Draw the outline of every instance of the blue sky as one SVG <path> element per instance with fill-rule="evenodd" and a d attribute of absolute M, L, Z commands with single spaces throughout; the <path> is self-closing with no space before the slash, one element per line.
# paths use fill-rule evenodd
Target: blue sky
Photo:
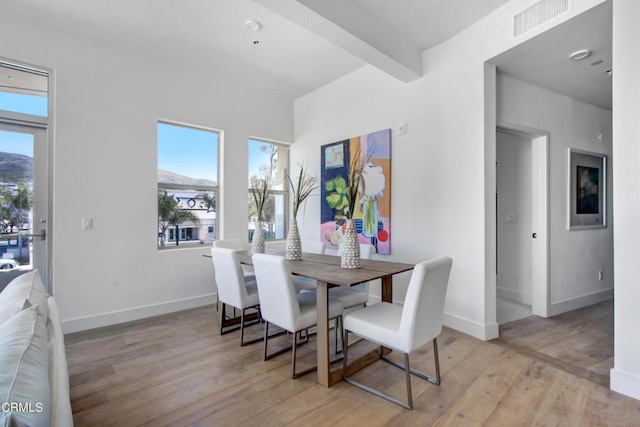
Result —
<path fill-rule="evenodd" d="M 47 104 L 48 98 L 46 97 L 0 92 L 0 110 L 5 110 L 47 117 Z M 33 157 L 33 135 L 22 133 L 4 131 L 0 130 L 0 152 L 15 153 Z"/>
<path fill-rule="evenodd" d="M 0 130 L 0 152 L 22 154 L 33 158 L 33 135 L 29 134 L 10 132 Z"/>
<path fill-rule="evenodd" d="M 158 168 L 194 178 L 211 180 L 217 183 L 218 151 L 219 134 L 215 132 L 163 123 L 158 123 Z"/>
<path fill-rule="evenodd" d="M 259 177 L 263 175 L 260 172 L 260 165 L 269 165 L 269 155 L 261 151 L 260 147 L 266 143 L 264 141 L 260 141 L 249 139 L 249 150 L 248 154 L 249 162 L 249 166 L 248 168 L 249 172 L 248 177 L 254 176 L 254 175 Z"/>
<path fill-rule="evenodd" d="M 35 115 L 45 117 L 48 115 L 48 98 L 43 96 L 37 96 L 4 92 L 0 92 L 0 110 L 4 110 Z"/>

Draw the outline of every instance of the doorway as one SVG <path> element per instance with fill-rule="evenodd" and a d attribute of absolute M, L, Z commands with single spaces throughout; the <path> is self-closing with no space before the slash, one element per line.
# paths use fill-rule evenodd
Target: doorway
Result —
<path fill-rule="evenodd" d="M 0 122 L 0 210 L 0 262 L 4 268 L 0 280 L 7 283 L 22 272 L 38 269 L 43 279 L 47 277 L 46 218 L 46 135 L 43 129 Z M 44 149 L 45 153 L 39 153 Z"/>
<path fill-rule="evenodd" d="M 549 305 L 548 300 L 548 189 L 547 185 L 548 169 L 547 153 L 548 137 L 544 132 L 535 133 L 512 128 L 498 127 L 496 135 L 496 243 L 497 248 L 496 265 L 496 320 L 499 325 L 535 314 L 547 318 Z"/>
<path fill-rule="evenodd" d="M 37 269 L 50 294 L 52 292 L 49 277 L 50 272 L 48 222 L 49 212 L 48 197 L 50 185 L 48 164 L 49 155 L 48 124 L 50 117 L 49 72 L 8 62 L 0 61 L 0 72 L 4 79 L 0 89 L 0 268 L 0 290 L 14 278 L 27 271 Z"/>

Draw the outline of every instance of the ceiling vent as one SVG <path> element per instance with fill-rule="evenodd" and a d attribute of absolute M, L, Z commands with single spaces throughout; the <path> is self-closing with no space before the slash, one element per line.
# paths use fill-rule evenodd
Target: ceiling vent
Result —
<path fill-rule="evenodd" d="M 518 36 L 569 10 L 569 0 L 541 0 L 514 16 L 514 37 Z"/>

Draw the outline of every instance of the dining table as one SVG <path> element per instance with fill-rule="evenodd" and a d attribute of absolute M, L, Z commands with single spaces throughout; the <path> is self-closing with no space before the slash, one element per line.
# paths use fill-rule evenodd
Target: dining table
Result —
<path fill-rule="evenodd" d="M 317 382 L 326 387 L 330 387 L 342 380 L 342 367 L 331 368 L 329 330 L 330 332 L 328 303 L 329 299 L 329 288 L 337 286 L 350 287 L 381 278 L 381 301 L 392 302 L 393 298 L 393 275 L 400 273 L 410 271 L 414 268 L 414 264 L 372 259 L 360 259 L 360 268 L 350 269 L 342 268 L 340 256 L 309 253 L 302 253 L 302 260 L 287 260 L 288 267 L 293 275 L 306 277 L 316 281 L 317 315 Z M 359 370 L 379 359 L 382 355 L 378 350 L 373 350 L 350 362 L 349 373 Z M 252 265 L 251 253 L 247 251 L 239 252 L 240 263 L 247 265 Z M 285 250 L 267 249 L 265 253 L 284 256 Z"/>

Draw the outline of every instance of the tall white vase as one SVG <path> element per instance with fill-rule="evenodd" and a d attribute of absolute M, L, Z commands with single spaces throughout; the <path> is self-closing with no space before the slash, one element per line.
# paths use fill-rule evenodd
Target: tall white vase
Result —
<path fill-rule="evenodd" d="M 259 253 L 265 253 L 265 245 L 264 232 L 262 228 L 262 224 L 261 221 L 255 221 L 255 228 L 254 233 L 252 239 L 252 254 Z"/>
<path fill-rule="evenodd" d="M 347 219 L 345 233 L 343 237 L 342 244 L 341 268 L 354 269 L 360 268 L 360 249 L 354 222 L 352 219 Z"/>
<path fill-rule="evenodd" d="M 288 260 L 301 260 L 302 256 L 301 241 L 297 224 L 297 220 L 293 217 L 290 222 L 286 243 L 286 249 L 285 258 Z"/>

